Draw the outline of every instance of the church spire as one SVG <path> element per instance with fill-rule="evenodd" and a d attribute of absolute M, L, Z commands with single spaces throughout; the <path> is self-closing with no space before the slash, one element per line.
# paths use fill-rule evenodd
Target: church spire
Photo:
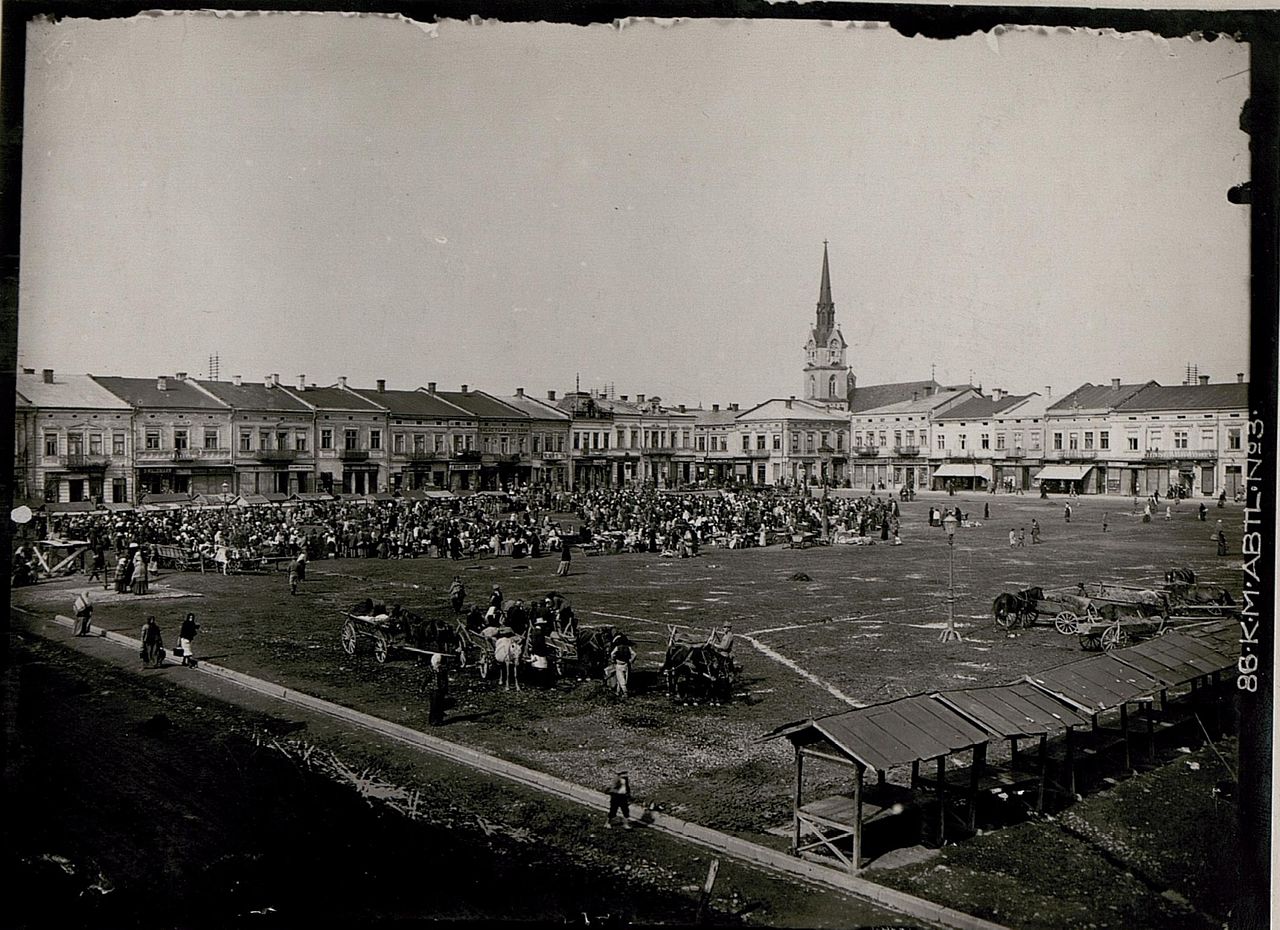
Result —
<path fill-rule="evenodd" d="M 828 243 L 824 239 L 824 247 L 819 298 L 817 305 L 817 317 L 815 331 L 818 343 L 824 343 L 828 340 L 835 325 L 834 320 L 834 304 L 832 299 L 830 282 L 828 252 Z"/>

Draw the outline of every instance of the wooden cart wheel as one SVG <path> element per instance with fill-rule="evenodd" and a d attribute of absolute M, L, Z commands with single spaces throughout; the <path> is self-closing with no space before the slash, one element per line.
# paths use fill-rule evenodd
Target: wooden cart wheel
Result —
<path fill-rule="evenodd" d="M 491 667 L 491 658 L 486 654 L 482 652 L 478 664 L 479 675 L 482 680 L 488 678 Z"/>
<path fill-rule="evenodd" d="M 379 664 L 387 662 L 390 649 L 390 644 L 386 635 L 383 631 L 379 630 L 373 634 L 375 658 Z"/>
<path fill-rule="evenodd" d="M 357 633 L 354 621 L 348 620 L 344 625 L 341 632 L 341 645 L 344 651 L 349 655 L 354 655 L 356 651 L 357 639 Z"/>
<path fill-rule="evenodd" d="M 1054 622 L 1055 628 L 1061 635 L 1073 635 L 1079 632 L 1078 617 L 1070 611 L 1063 611 L 1057 615 Z"/>
<path fill-rule="evenodd" d="M 1018 615 L 1016 611 L 1012 613 L 1006 608 L 1002 606 L 995 611 L 995 619 L 998 625 L 1004 629 L 1010 629 L 1018 623 Z"/>
<path fill-rule="evenodd" d="M 1033 609 L 1021 615 L 1022 626 L 1025 628 L 1030 628 L 1034 626 L 1038 620 L 1039 615 L 1037 610 Z"/>
<path fill-rule="evenodd" d="M 1098 651 L 1100 648 L 1100 642 L 1098 637 L 1093 635 L 1083 635 L 1081 638 L 1081 645 L 1083 650 L 1088 651 Z"/>
<path fill-rule="evenodd" d="M 1118 623 L 1104 630 L 1101 637 L 1101 648 L 1105 651 L 1109 652 L 1116 648 L 1123 647 L 1127 642 L 1128 637 L 1123 628 Z"/>

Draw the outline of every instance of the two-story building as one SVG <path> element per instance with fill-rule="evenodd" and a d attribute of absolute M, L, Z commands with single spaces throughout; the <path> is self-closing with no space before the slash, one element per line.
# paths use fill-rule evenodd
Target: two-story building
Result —
<path fill-rule="evenodd" d="M 663 407 L 660 398 L 643 395 L 610 397 L 590 392 L 575 391 L 567 393 L 558 406 L 572 417 L 570 428 L 570 449 L 575 487 L 628 486 L 638 484 L 666 487 L 692 483 L 696 478 L 696 454 L 694 446 L 695 413 L 684 406 Z"/>
<path fill-rule="evenodd" d="M 133 483 L 131 454 L 133 410 L 128 403 L 86 375 L 56 375 L 53 369 L 45 369 L 37 375 L 33 369 L 22 369 L 16 378 L 17 404 L 15 423 L 15 497 L 35 502 L 65 503 L 87 501 L 127 503 Z"/>
<path fill-rule="evenodd" d="M 852 441 L 850 465 L 851 486 L 855 488 L 897 488 L 903 486 L 922 489 L 930 487 L 930 467 L 945 463 L 931 455 L 933 417 L 979 394 L 971 386 L 947 387 L 928 381 L 893 385 L 879 385 L 861 389 L 860 403 L 850 414 Z M 868 408 L 861 405 L 885 398 L 885 402 Z M 908 397 L 893 401 L 886 399 L 901 396 L 904 390 L 909 390 Z"/>
<path fill-rule="evenodd" d="M 569 456 L 572 417 L 556 405 L 556 391 L 548 391 L 546 401 L 527 394 L 523 388 L 516 388 L 516 395 L 504 399 L 504 403 L 519 410 L 528 418 L 529 440 L 529 483 L 558 490 L 570 488 L 570 461 Z"/>
<path fill-rule="evenodd" d="M 709 410 L 698 408 L 693 411 L 694 419 L 693 437 L 696 457 L 695 480 L 717 484 L 754 481 L 751 456 L 742 454 L 737 418 L 741 410 L 734 404 L 722 409 L 720 404 L 713 404 Z"/>
<path fill-rule="evenodd" d="M 931 478 L 935 489 L 953 488 L 986 491 L 994 485 L 1009 491 L 1030 489 L 1033 476 L 1039 472 L 1043 460 L 1042 445 L 1046 402 L 1040 394 L 1012 395 L 997 388 L 990 396 L 975 394 L 934 414 L 932 420 L 933 447 L 930 454 L 933 467 Z"/>
<path fill-rule="evenodd" d="M 1048 406 L 1045 413 L 1043 467 L 1033 477 L 1034 485 L 1050 492 L 1105 493 L 1133 493 L 1132 481 L 1125 481 L 1124 464 L 1137 451 L 1141 463 L 1139 445 L 1128 450 L 1129 440 L 1116 431 L 1116 409 L 1155 382 L 1125 383 L 1116 378 L 1105 384 L 1086 383 Z"/>
<path fill-rule="evenodd" d="M 569 417 L 568 437 L 569 471 L 570 487 L 577 489 L 589 489 L 605 487 L 620 487 L 630 484 L 639 467 L 639 453 L 623 453 L 624 439 L 629 428 L 627 409 L 615 421 L 615 407 L 622 406 L 607 398 L 579 390 L 566 393 L 555 405 Z"/>
<path fill-rule="evenodd" d="M 95 382 L 133 409 L 132 441 L 135 500 L 140 501 L 148 494 L 176 493 L 217 495 L 231 492 L 235 479 L 230 447 L 231 407 L 188 380 L 185 372 L 148 379 L 107 376 L 91 376 Z"/>
<path fill-rule="evenodd" d="M 784 399 L 771 399 L 738 414 L 736 421 L 742 449 L 751 460 L 751 479 L 755 484 L 825 485 L 836 486 L 844 484 L 848 477 L 850 427 L 848 415 L 836 409 L 791 397 Z"/>
<path fill-rule="evenodd" d="M 469 482 L 460 486 L 486 490 L 500 490 L 528 484 L 532 469 L 530 448 L 531 442 L 530 419 L 524 412 L 487 393 L 464 384 L 459 391 L 434 391 L 434 395 L 465 412 L 476 424 L 476 449 L 468 457 L 476 460 L 457 462 L 459 480 Z"/>
<path fill-rule="evenodd" d="M 314 443 L 315 411 L 280 386 L 278 375 L 267 375 L 262 382 L 246 382 L 237 374 L 229 381 L 196 380 L 191 383 L 230 408 L 231 459 L 235 472 L 234 492 L 241 495 L 286 495 L 312 492 L 315 487 L 316 460 Z M 299 383 L 304 385 L 305 379 L 300 376 Z"/>
<path fill-rule="evenodd" d="M 455 447 L 460 454 L 475 449 L 479 424 L 474 416 L 435 393 L 435 384 L 412 390 L 387 389 L 385 379 L 377 379 L 375 389 L 352 388 L 353 392 L 386 410 L 389 438 L 387 487 L 391 490 L 441 489 L 470 487 L 470 481 L 462 481 L 468 472 L 461 469 L 453 473 L 455 479 L 451 484 L 451 463 L 473 464 L 454 454 Z"/>
<path fill-rule="evenodd" d="M 302 388 L 279 386 L 312 411 L 314 418 L 311 444 L 315 451 L 317 492 L 364 495 L 373 494 L 388 487 L 387 410 L 348 388 L 345 377 L 340 377 L 336 386 L 319 386 L 300 380 Z"/>
<path fill-rule="evenodd" d="M 1197 383 L 1166 387 L 1151 382 L 1131 397 L 1115 406 L 1111 418 L 1111 437 L 1120 448 L 1105 478 L 1107 491 L 1143 495 L 1158 491 L 1165 496 L 1174 487 L 1191 496 L 1213 497 L 1223 492 L 1230 498 L 1243 489 L 1248 445 L 1248 384 L 1240 372 L 1235 382 L 1211 383 L 1208 375 L 1199 375 Z"/>

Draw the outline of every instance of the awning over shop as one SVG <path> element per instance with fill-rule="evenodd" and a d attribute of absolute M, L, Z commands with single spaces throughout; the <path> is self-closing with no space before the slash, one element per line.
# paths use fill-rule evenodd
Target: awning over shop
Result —
<path fill-rule="evenodd" d="M 933 474 L 934 478 L 974 478 L 990 482 L 993 478 L 993 466 L 967 463 L 948 463 L 939 466 Z"/>
<path fill-rule="evenodd" d="M 100 509 L 95 501 L 79 501 L 77 502 L 50 502 L 45 504 L 43 508 L 48 515 L 60 515 L 70 513 L 78 513 L 93 512 Z"/>
<path fill-rule="evenodd" d="M 1050 465 L 1044 467 L 1034 476 L 1032 480 L 1081 481 L 1094 467 L 1090 465 Z"/>

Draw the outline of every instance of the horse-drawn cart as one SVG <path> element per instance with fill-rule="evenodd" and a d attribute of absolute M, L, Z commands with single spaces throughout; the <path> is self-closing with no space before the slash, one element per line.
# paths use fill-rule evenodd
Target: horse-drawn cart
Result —
<path fill-rule="evenodd" d="M 341 647 L 349 655 L 355 655 L 360 640 L 365 639 L 372 641 L 375 660 L 382 665 L 398 651 L 427 656 L 459 657 L 460 651 L 457 633 L 436 621 L 431 621 L 410 612 L 393 608 L 388 610 L 380 605 L 374 607 L 340 612 L 347 618 L 341 630 Z"/>

